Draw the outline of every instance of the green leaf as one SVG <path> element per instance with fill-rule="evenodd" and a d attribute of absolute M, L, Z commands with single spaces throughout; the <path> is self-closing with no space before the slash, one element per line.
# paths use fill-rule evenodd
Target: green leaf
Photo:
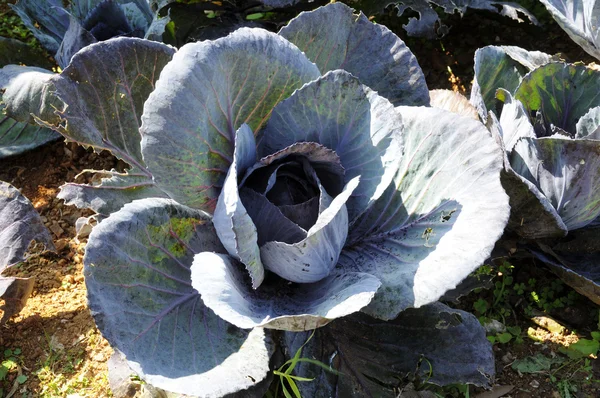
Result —
<path fill-rule="evenodd" d="M 16 379 L 16 381 L 20 384 L 22 384 L 26 382 L 28 378 L 26 375 L 19 375 Z"/>
<path fill-rule="evenodd" d="M 586 357 L 593 354 L 593 355 L 597 354 L 600 348 L 600 342 L 597 340 L 580 339 L 580 340 L 573 344 L 569 345 L 567 350 L 567 354 L 572 358 Z"/>
<path fill-rule="evenodd" d="M 563 360 L 557 357 L 555 358 L 550 358 L 538 353 L 534 356 L 530 356 L 522 359 L 518 359 L 514 361 L 512 365 L 512 369 L 517 371 L 521 373 L 537 373 L 545 371 L 550 370 L 551 366 L 556 363 L 561 363 Z"/>
<path fill-rule="evenodd" d="M 521 328 L 517 326 L 511 326 L 507 327 L 508 332 L 515 336 L 519 336 L 521 333 Z"/>
<path fill-rule="evenodd" d="M 594 340 L 599 341 L 600 341 L 600 331 L 594 331 L 590 333 L 592 334 L 591 335 Z"/>
<path fill-rule="evenodd" d="M 497 334 L 498 341 L 503 344 L 508 343 L 512 338 L 513 337 L 511 333 L 505 332 L 506 333 Z"/>
<path fill-rule="evenodd" d="M 477 313 L 484 314 L 489 308 L 489 304 L 486 300 L 482 299 L 478 299 L 474 304 L 473 302 L 473 307 Z"/>

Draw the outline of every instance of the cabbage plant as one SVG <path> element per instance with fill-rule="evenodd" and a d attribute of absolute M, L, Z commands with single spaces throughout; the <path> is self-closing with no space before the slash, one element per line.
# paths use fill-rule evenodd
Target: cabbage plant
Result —
<path fill-rule="evenodd" d="M 538 22 L 533 14 L 516 2 L 489 0 L 463 0 L 459 1 L 453 0 L 348 0 L 347 2 L 362 10 L 369 15 L 384 13 L 385 8 L 391 5 L 396 6 L 398 17 L 410 10 L 418 14 L 418 17 L 409 17 L 407 25 L 402 25 L 408 35 L 433 39 L 437 39 L 449 32 L 450 27 L 444 25 L 435 7 L 450 15 L 458 12 L 462 17 L 468 8 L 473 9 L 489 11 L 501 14 L 519 22 L 524 22 L 524 17 L 537 26 Z"/>
<path fill-rule="evenodd" d="M 305 346 L 311 356 L 343 372 L 306 388 L 307 397 L 335 391 L 394 397 L 399 378 L 413 373 L 424 356 L 433 368 L 432 383 L 460 382 L 488 386 L 494 371 L 492 350 L 476 317 L 435 302 L 487 259 L 509 216 L 508 199 L 501 186 L 502 152 L 482 123 L 431 107 L 427 87 L 414 55 L 396 35 L 339 2 L 298 16 L 277 34 L 246 27 L 218 40 L 187 44 L 177 51 L 169 46 L 141 39 L 119 38 L 91 45 L 79 52 L 63 72 L 46 80 L 43 101 L 29 101 L 37 120 L 76 142 L 109 151 L 132 166 L 126 173 L 114 173 L 99 186 L 67 185 L 60 192 L 66 202 L 95 209 L 107 217 L 92 230 L 83 261 L 89 304 L 100 331 L 143 379 L 159 388 L 187 395 L 220 396 L 246 390 L 261 396 L 280 350 L 288 357 L 311 330 L 318 329 L 314 344 Z M 416 375 L 423 377 L 431 371 L 421 366 Z"/>
<path fill-rule="evenodd" d="M 75 0 L 67 2 L 60 0 L 19 0 L 12 8 L 19 16 L 25 25 L 39 41 L 44 48 L 51 53 L 62 68 L 67 66 L 73 54 L 86 46 L 96 42 L 119 36 L 138 37 L 146 37 L 153 23 L 154 17 L 147 0 Z M 159 24 L 157 20 L 155 26 Z"/>
<path fill-rule="evenodd" d="M 33 289 L 34 282 L 33 278 L 6 277 L 1 274 L 9 268 L 24 261 L 33 243 L 42 245 L 45 249 L 54 250 L 54 246 L 50 233 L 41 220 L 39 215 L 29 200 L 22 195 L 15 187 L 5 181 L 0 181 L 0 299 L 4 300 L 4 304 L 0 308 L 3 312 L 0 322 L 0 326 L 4 325 L 10 317 L 18 313 L 24 306 Z"/>
<path fill-rule="evenodd" d="M 554 265 L 556 270 L 565 281 L 594 301 L 600 303 L 600 270 L 598 266 L 596 246 L 590 244 L 590 237 L 596 232 L 600 210 L 600 167 L 598 155 L 600 148 L 600 100 L 596 94 L 600 85 L 600 71 L 586 66 L 554 61 L 546 54 L 509 47 L 490 47 L 477 50 L 475 58 L 476 81 L 471 100 L 488 119 L 488 123 L 506 150 L 505 171 L 502 176 L 503 185 L 510 197 L 511 213 L 509 227 L 524 238 L 536 240 L 539 247 L 532 250 L 545 261 Z M 494 96 L 501 101 L 501 111 L 484 113 L 488 108 L 496 109 Z"/>

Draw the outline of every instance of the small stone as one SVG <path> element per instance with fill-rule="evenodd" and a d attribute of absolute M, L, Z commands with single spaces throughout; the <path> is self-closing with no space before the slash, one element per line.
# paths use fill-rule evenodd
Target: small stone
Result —
<path fill-rule="evenodd" d="M 56 250 L 59 252 L 63 250 L 64 248 L 68 246 L 69 242 L 69 240 L 64 238 L 62 239 L 58 239 L 55 244 Z"/>
<path fill-rule="evenodd" d="M 490 334 L 502 333 L 506 331 L 506 326 L 497 320 L 493 319 L 486 322 L 483 326 L 487 333 Z"/>
<path fill-rule="evenodd" d="M 64 230 L 55 222 L 53 222 L 52 225 L 49 226 L 49 229 L 58 237 L 60 237 L 64 232 Z"/>
<path fill-rule="evenodd" d="M 510 352 L 508 352 L 503 356 L 501 357 L 502 361 L 506 364 L 513 362 L 515 358 Z"/>
<path fill-rule="evenodd" d="M 532 388 L 537 388 L 535 389 L 539 388 L 540 384 L 537 380 L 532 380 L 529 384 Z"/>
<path fill-rule="evenodd" d="M 101 362 L 105 361 L 105 357 L 104 354 L 100 353 L 96 353 L 92 358 L 93 360 L 97 362 Z"/>
<path fill-rule="evenodd" d="M 64 278 L 64 282 L 71 284 L 75 283 L 75 279 L 73 275 L 68 275 Z"/>

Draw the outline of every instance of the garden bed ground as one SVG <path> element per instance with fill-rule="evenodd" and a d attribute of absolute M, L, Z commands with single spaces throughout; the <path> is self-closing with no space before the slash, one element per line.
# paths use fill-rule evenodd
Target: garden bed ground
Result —
<path fill-rule="evenodd" d="M 112 351 L 95 326 L 86 304 L 86 294 L 82 271 L 82 264 L 85 242 L 75 239 L 75 221 L 88 213 L 69 206 L 57 199 L 58 187 L 65 182 L 74 180 L 77 173 L 84 169 L 108 169 L 122 166 L 108 154 L 95 154 L 74 145 L 58 141 L 23 155 L 0 161 L 0 179 L 15 185 L 34 205 L 51 231 L 58 251 L 33 256 L 29 261 L 11 271 L 13 275 L 34 277 L 36 282 L 33 294 L 25 309 L 0 329 L 0 362 L 10 360 L 16 364 L 12 371 L 0 380 L 0 397 L 110 397 L 106 363 Z M 471 311 L 488 303 L 487 316 L 522 330 L 507 343 L 496 343 L 497 386 L 515 386 L 505 397 L 600 397 L 600 366 L 597 359 L 581 360 L 568 359 L 559 353 L 562 347 L 577 341 L 578 336 L 589 338 L 589 332 L 598 329 L 598 308 L 565 287 L 545 269 L 532 261 L 514 260 L 515 267 L 498 276 L 498 267 L 486 271 L 495 276 L 495 282 L 508 282 L 509 295 L 488 290 L 472 294 L 460 302 L 459 307 Z M 492 13 L 470 13 L 463 20 L 454 15 L 444 20 L 452 29 L 444 39 L 432 41 L 406 39 L 423 68 L 430 88 L 449 88 L 468 93 L 472 77 L 474 49 L 490 44 L 510 44 L 553 53 L 562 52 L 567 60 L 592 60 L 547 18 L 541 18 L 547 27 L 540 28 L 514 23 Z M 547 301 L 565 297 L 566 307 L 551 306 L 550 313 L 568 328 L 562 333 L 554 333 L 536 325 L 530 319 L 530 311 L 539 309 L 541 296 Z M 550 371 L 521 375 L 511 368 L 513 361 L 537 354 L 557 359 Z M 467 396 L 461 386 L 439 393 L 451 396 Z M 386 16 L 379 21 L 399 29 L 400 23 L 395 19 Z M 523 291 L 513 288 L 518 282 L 526 285 Z M 497 390 L 487 398 L 501 396 Z"/>

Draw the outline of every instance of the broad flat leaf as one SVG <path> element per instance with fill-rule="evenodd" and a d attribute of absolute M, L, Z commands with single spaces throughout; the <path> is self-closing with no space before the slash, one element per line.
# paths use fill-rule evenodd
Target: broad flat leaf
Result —
<path fill-rule="evenodd" d="M 51 130 L 37 125 L 20 122 L 3 115 L 4 110 L 4 106 L 0 104 L 0 158 L 16 155 L 38 147 L 46 143 L 59 139 L 61 135 Z"/>
<path fill-rule="evenodd" d="M 242 28 L 228 36 L 214 41 L 188 44 L 181 48 L 172 61 L 162 72 L 156 88 L 144 106 L 142 133 L 143 137 L 142 143 L 144 158 L 158 185 L 179 202 L 197 208 L 213 211 L 226 174 L 232 161 L 234 133 L 245 122 L 256 133 L 268 119 L 274 106 L 304 84 L 320 76 L 315 65 L 310 62 L 301 51 L 282 38 L 265 30 Z"/>
<path fill-rule="evenodd" d="M 318 282 L 310 284 L 294 284 L 279 278 L 266 281 L 258 290 L 253 290 L 247 275 L 236 261 L 229 256 L 208 252 L 195 255 L 192 267 L 192 283 L 194 288 L 199 291 L 205 304 L 220 317 L 241 328 L 251 328 L 260 326 L 268 328 L 295 331 L 310 330 L 324 325 L 335 319 L 358 311 L 369 303 L 381 283 L 374 276 L 363 273 L 349 273 L 325 278 Z"/>
<path fill-rule="evenodd" d="M 20 62 L 18 56 L 23 56 L 22 62 L 37 64 L 37 59 L 41 58 L 42 64 L 48 64 L 48 61 L 33 52 L 23 43 L 8 39 L 0 38 L 0 65 L 4 67 L 0 71 L 0 90 L 6 90 L 0 103 L 0 158 L 25 152 L 61 137 L 59 134 L 34 123 L 30 115 L 40 104 L 39 99 L 46 86 L 46 82 L 51 76 L 51 72 L 37 67 L 27 67 L 15 65 L 4 65 L 5 63 Z"/>
<path fill-rule="evenodd" d="M 598 29 L 600 16 L 600 4 L 595 0 L 541 0 L 555 20 L 570 37 L 575 42 L 580 46 L 588 53 L 598 59 L 600 59 L 600 30 Z"/>
<path fill-rule="evenodd" d="M 235 147 L 233 161 L 229 169 L 215 209 L 213 223 L 219 238 L 229 254 L 244 264 L 251 278 L 253 289 L 258 288 L 264 279 L 264 269 L 259 252 L 257 229 L 240 198 L 238 187 L 239 176 L 243 175 L 247 169 L 257 161 L 255 136 L 247 124 L 243 124 L 237 131 L 235 137 Z"/>
<path fill-rule="evenodd" d="M 360 79 L 359 80 L 395 105 L 429 105 L 429 94 L 423 73 L 411 51 L 397 36 L 384 26 L 370 22 L 364 14 L 355 15 L 354 10 L 342 3 L 333 3 L 313 11 L 301 13 L 278 33 L 296 45 L 318 66 L 322 74 L 337 69 L 344 69 Z"/>
<path fill-rule="evenodd" d="M 522 176 L 536 186 L 549 200 L 569 230 L 581 228 L 590 223 L 600 215 L 600 159 L 597 155 L 600 151 L 600 141 L 583 139 L 573 139 L 557 136 L 538 138 L 523 138 L 516 144 L 510 159 L 511 165 L 515 172 Z"/>
<path fill-rule="evenodd" d="M 24 306 L 33 289 L 34 280 L 29 278 L 1 277 L 2 272 L 9 267 L 26 259 L 27 252 L 33 242 L 44 245 L 47 250 L 55 250 L 50 233 L 44 225 L 39 215 L 29 200 L 22 195 L 16 188 L 6 182 L 0 181 L 0 298 L 4 300 L 4 305 L 0 308 L 4 312 L 0 322 L 0 326 L 7 322 L 10 317 L 18 313 Z"/>
<path fill-rule="evenodd" d="M 8 116 L 19 122 L 36 123 L 32 114 L 38 115 L 44 113 L 45 108 L 50 108 L 57 103 L 56 100 L 48 95 L 50 90 L 50 83 L 54 75 L 51 71 L 36 67 L 32 67 L 15 65 L 8 65 L 0 69 L 0 88 L 5 90 L 2 96 L 2 101 L 5 107 L 5 111 Z"/>
<path fill-rule="evenodd" d="M 69 26 L 69 15 L 63 7 L 63 0 L 19 0 L 12 8 L 21 19 L 23 23 L 34 35 L 45 49 L 54 54 L 58 49 L 63 38 Z"/>
<path fill-rule="evenodd" d="M 260 254 L 266 268 L 274 272 L 286 280 L 299 283 L 307 283 L 316 282 L 328 276 L 337 262 L 348 233 L 348 216 L 345 204 L 359 183 L 359 177 L 356 177 L 346 185 L 341 193 L 334 198 L 330 197 L 319 183 L 321 193 L 319 215 L 316 222 L 307 232 L 306 238 L 298 242 L 290 243 L 275 241 L 265 243 L 260 249 Z"/>
<path fill-rule="evenodd" d="M 82 27 L 77 18 L 73 16 L 69 17 L 70 22 L 69 27 L 65 34 L 60 46 L 55 55 L 55 59 L 61 68 L 66 68 L 70 61 L 73 55 L 75 55 L 78 51 L 87 46 L 97 42 L 96 38 L 92 34 Z"/>
<path fill-rule="evenodd" d="M 55 75 L 51 80 L 56 92 L 50 95 L 59 98 L 65 105 L 54 112 L 61 120 L 43 120 L 43 115 L 38 117 L 58 131 L 69 140 L 85 146 L 92 146 L 96 151 L 109 150 L 112 154 L 130 164 L 135 171 L 151 176 L 144 166 L 141 154 L 139 129 L 143 104 L 152 90 L 160 72 L 176 51 L 171 47 L 159 43 L 133 38 L 117 38 L 88 46 L 74 56 L 69 66 L 59 75 Z"/>
<path fill-rule="evenodd" d="M 533 114 L 537 111 L 541 111 L 543 123 L 547 132 L 552 130 L 551 125 L 561 128 L 572 135 L 576 134 L 576 124 L 580 118 L 586 114 L 590 108 L 600 106 L 600 97 L 596 88 L 600 85 L 600 71 L 581 65 L 577 65 L 562 63 L 550 63 L 535 70 L 525 76 L 514 95 L 516 99 L 520 100 L 529 114 Z"/>
<path fill-rule="evenodd" d="M 488 111 L 496 112 L 496 90 L 502 88 L 512 94 L 516 90 L 522 79 L 527 73 L 540 66 L 550 62 L 551 57 L 544 53 L 536 51 L 528 51 L 512 46 L 487 46 L 477 50 L 475 54 L 474 67 L 475 75 L 471 93 L 470 102 L 478 109 L 482 119 L 486 120 Z"/>
<path fill-rule="evenodd" d="M 409 9 L 419 14 L 419 18 L 414 17 L 410 17 L 408 24 L 403 26 L 410 36 L 424 37 L 432 39 L 436 39 L 448 32 L 448 27 L 443 24 L 433 7 L 437 5 L 443 8 L 446 13 L 453 14 L 457 11 L 462 15 L 470 8 L 495 12 L 508 17 L 519 22 L 524 22 L 521 16 L 526 17 L 533 24 L 538 25 L 536 18 L 522 6 L 513 2 L 508 2 L 488 0 L 352 0 L 349 2 L 369 15 L 381 14 L 388 5 L 395 5 L 398 10 L 398 16 L 401 16 L 405 11 Z"/>
<path fill-rule="evenodd" d="M 36 66 L 49 69 L 52 67 L 52 63 L 50 62 L 42 51 L 34 49 L 27 44 L 14 39 L 0 37 L 0 68 L 9 64 L 20 64 L 30 66 Z"/>
<path fill-rule="evenodd" d="M 584 115 L 577 121 L 576 128 L 575 138 L 600 139 L 600 106 L 592 108 Z"/>
<path fill-rule="evenodd" d="M 402 119 L 390 102 L 365 86 L 347 72 L 340 70 L 329 72 L 317 80 L 306 85 L 275 107 L 273 114 L 259 140 L 259 156 L 266 156 L 298 142 L 316 142 L 336 152 L 345 171 L 344 182 L 346 183 L 357 176 L 361 175 L 361 181 L 347 205 L 349 220 L 353 220 L 381 195 L 393 177 L 402 148 Z"/>
<path fill-rule="evenodd" d="M 27 251 L 31 242 L 35 241 L 44 245 L 51 251 L 54 247 L 50 233 L 43 224 L 39 215 L 29 200 L 22 195 L 16 188 L 5 182 L 0 181 L 0 272 L 4 271 L 7 267 L 24 260 Z"/>
<path fill-rule="evenodd" d="M 520 101 L 514 99 L 507 90 L 499 89 L 496 96 L 504 102 L 502 113 L 499 122 L 493 112 L 489 111 L 487 121 L 488 130 L 502 149 L 504 156 L 504 169 L 501 173 L 501 183 L 509 197 L 509 203 L 511 210 L 507 228 L 528 239 L 534 239 L 552 237 L 561 237 L 567 235 L 567 228 L 547 197 L 532 183 L 514 171 L 510 164 L 508 156 L 519 139 L 523 137 L 536 137 L 527 115 Z M 506 150 L 510 145 L 510 151 Z"/>
<path fill-rule="evenodd" d="M 85 173 L 93 174 L 93 178 L 96 182 L 89 184 L 67 183 L 61 186 L 57 198 L 64 200 L 67 205 L 74 205 L 80 208 L 90 209 L 102 215 L 107 215 L 118 210 L 125 204 L 134 200 L 155 197 L 168 197 L 165 193 L 156 186 L 150 177 L 143 173 L 128 172 L 124 173 L 120 173 L 113 171 L 103 171 L 87 170 Z"/>
<path fill-rule="evenodd" d="M 496 98 L 500 100 L 503 104 L 499 122 L 504 149 L 507 153 L 511 153 L 518 140 L 523 137 L 534 138 L 536 137 L 533 126 L 525 109 L 520 101 L 513 98 L 509 91 L 499 88 L 496 92 Z"/>
<path fill-rule="evenodd" d="M 132 368 L 149 383 L 159 388 L 182 394 L 216 397 L 246 389 L 266 377 L 273 346 L 270 338 L 262 328 L 249 331 L 239 329 L 225 322 L 204 305 L 197 291 L 192 287 L 190 267 L 195 253 L 206 250 L 224 253 L 208 215 L 178 204 L 170 200 L 153 198 L 135 201 L 112 214 L 93 229 L 87 245 L 84 266 L 89 304 L 99 329 L 111 344 L 125 354 Z"/>
<path fill-rule="evenodd" d="M 410 307 L 418 307 L 435 301 L 448 290 L 453 288 L 488 257 L 495 243 L 502 233 L 507 222 L 509 213 L 508 199 L 500 183 L 499 175 L 503 165 L 503 157 L 500 148 L 481 123 L 435 108 L 397 107 L 404 123 L 405 148 L 399 159 L 397 171 L 392 182 L 383 195 L 351 226 L 347 244 L 340 256 L 340 272 L 368 272 L 382 280 L 382 286 L 373 301 L 364 311 L 381 319 L 393 319 L 403 310 Z"/>
<path fill-rule="evenodd" d="M 465 96 L 455 91 L 442 89 L 438 89 L 430 91 L 431 106 L 437 108 L 458 114 L 459 115 L 471 118 L 475 120 L 479 120 L 478 111 L 469 101 Z"/>
<path fill-rule="evenodd" d="M 567 234 L 568 229 L 548 198 L 537 188 L 537 186 L 514 171 L 509 164 L 509 168 L 501 172 L 501 180 L 504 188 L 509 197 L 509 202 L 511 209 L 511 213 L 507 228 L 514 231 L 521 236 L 528 239 L 537 239 L 553 237 L 562 237 Z"/>
<path fill-rule="evenodd" d="M 536 257 L 548 265 L 553 272 L 562 280 L 581 294 L 585 296 L 600 306 L 600 249 L 597 238 L 600 231 L 600 227 L 596 225 L 569 232 L 569 236 L 551 247 L 541 244 L 537 247 L 529 247 L 528 250 L 533 253 Z"/>
<path fill-rule="evenodd" d="M 301 357 L 315 359 L 329 366 L 340 374 L 334 374 L 308 362 L 299 362 L 292 373 L 297 376 L 315 378 L 311 383 L 297 383 L 304 397 L 341 397 L 362 396 L 395 398 L 402 381 L 417 376 L 419 380 L 443 386 L 456 383 L 489 386 L 495 372 L 492 348 L 485 336 L 485 331 L 473 315 L 463 311 L 452 309 L 440 303 L 434 303 L 418 309 L 408 309 L 392 321 L 381 321 L 362 314 L 356 314 L 337 320 L 318 330 L 302 351 Z M 298 333 L 286 332 L 285 339 L 288 354 L 292 355 L 310 337 L 310 332 Z"/>

